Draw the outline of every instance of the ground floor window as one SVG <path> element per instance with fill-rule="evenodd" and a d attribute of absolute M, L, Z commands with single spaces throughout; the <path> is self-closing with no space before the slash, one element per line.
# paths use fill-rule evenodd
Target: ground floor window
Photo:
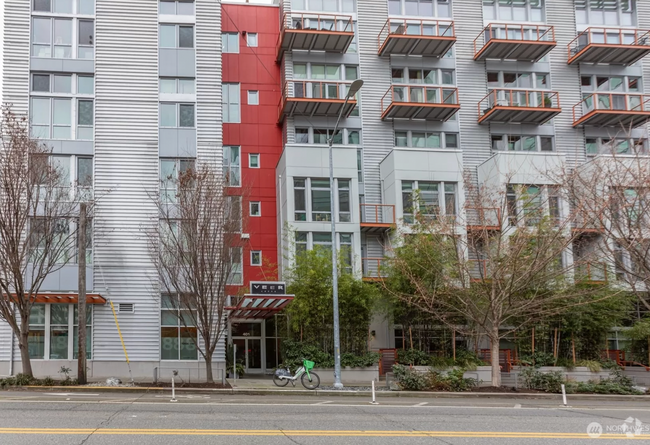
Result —
<path fill-rule="evenodd" d="M 78 340 L 78 313 L 76 304 L 35 304 L 32 308 L 30 315 L 30 329 L 28 341 L 28 349 L 31 359 L 71 360 L 77 358 Z M 92 359 L 92 306 L 87 306 L 87 335 L 86 342 L 87 358 Z"/>
<path fill-rule="evenodd" d="M 198 332 L 196 326 L 196 312 L 181 307 L 179 298 L 175 295 L 163 295 L 161 301 L 161 360 L 198 360 L 198 354 L 196 343 L 198 340 Z"/>

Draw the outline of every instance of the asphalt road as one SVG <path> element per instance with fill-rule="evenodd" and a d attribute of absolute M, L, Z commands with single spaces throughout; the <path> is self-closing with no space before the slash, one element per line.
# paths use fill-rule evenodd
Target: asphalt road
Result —
<path fill-rule="evenodd" d="M 151 394 L 117 394 L 0 392 L 0 445 L 74 445 L 135 444 L 142 445 L 193 444 L 272 444 L 360 444 L 565 444 L 595 442 L 587 433 L 588 425 L 598 422 L 604 431 L 597 443 L 620 443 L 628 438 L 617 429 L 632 417 L 642 433 L 632 438 L 650 443 L 650 406 L 643 402 L 574 402 L 570 408 L 561 407 L 554 401 L 542 400 L 379 398 L 379 405 L 371 405 L 363 398 L 349 397 L 247 396 L 193 394 L 179 396 L 177 403 L 171 403 L 169 395 Z"/>

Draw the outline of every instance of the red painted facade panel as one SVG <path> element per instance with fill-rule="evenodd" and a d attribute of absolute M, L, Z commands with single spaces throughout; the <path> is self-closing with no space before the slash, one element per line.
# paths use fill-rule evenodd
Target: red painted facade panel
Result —
<path fill-rule="evenodd" d="M 276 193 L 277 182 L 275 169 L 282 152 L 282 129 L 277 125 L 278 107 L 281 97 L 280 78 L 280 66 L 275 62 L 276 48 L 279 35 L 279 7 L 239 4 L 222 4 L 222 32 L 237 32 L 239 36 L 239 53 L 223 53 L 222 82 L 240 83 L 241 124 L 223 123 L 223 146 L 241 146 L 242 182 L 243 190 L 246 195 L 243 206 L 244 217 L 247 222 L 246 232 L 250 234 L 250 239 L 244 246 L 244 285 L 248 286 L 250 281 L 263 280 L 277 280 L 277 263 L 278 259 Z M 263 267 L 249 265 L 251 250 L 262 250 Z M 261 217 L 249 217 L 249 201 L 261 201 Z M 258 33 L 258 47 L 247 47 L 246 33 Z M 249 157 L 251 153 L 260 153 L 260 168 L 249 168 Z M 248 90 L 259 91 L 259 105 L 248 105 Z"/>

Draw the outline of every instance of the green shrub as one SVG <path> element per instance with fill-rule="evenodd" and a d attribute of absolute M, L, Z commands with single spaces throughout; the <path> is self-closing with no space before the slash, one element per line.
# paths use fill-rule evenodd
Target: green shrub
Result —
<path fill-rule="evenodd" d="M 470 351 L 462 349 L 456 351 L 456 359 L 454 365 L 465 369 L 466 370 L 475 370 L 479 366 L 483 366 L 487 364 L 477 356 L 477 355 L 474 351 Z"/>
<path fill-rule="evenodd" d="M 25 374 L 20 373 L 15 376 L 14 380 L 14 384 L 17 386 L 25 386 L 29 385 L 33 382 L 34 378 L 30 376 Z"/>
<path fill-rule="evenodd" d="M 602 368 L 602 364 L 598 361 L 594 360 L 581 360 L 578 362 L 578 366 L 585 367 L 586 367 L 592 372 L 596 373 L 600 372 Z"/>
<path fill-rule="evenodd" d="M 320 346 L 291 340 L 285 340 L 282 344 L 282 351 L 283 361 L 280 367 L 288 367 L 293 371 L 302 365 L 303 358 L 314 362 L 318 368 L 330 368 L 334 367 L 334 357 L 323 350 Z M 370 352 L 363 355 L 359 355 L 351 353 L 341 353 L 341 367 L 363 367 L 376 366 L 379 360 L 379 354 L 375 352 Z"/>
<path fill-rule="evenodd" d="M 533 354 L 522 355 L 520 358 L 521 365 L 533 366 L 537 367 L 548 366 L 552 366 L 555 364 L 556 360 L 553 354 L 548 353 L 541 351 L 537 351 Z"/>
<path fill-rule="evenodd" d="M 393 372 L 401 389 L 411 391 L 419 391 L 427 389 L 429 385 L 426 375 L 424 374 L 402 365 L 393 365 Z"/>
<path fill-rule="evenodd" d="M 520 375 L 524 380 L 524 384 L 526 388 L 552 393 L 557 393 L 561 392 L 561 385 L 565 383 L 565 380 L 561 371 L 554 371 L 546 373 L 543 373 L 534 368 L 529 367 L 522 370 Z"/>
<path fill-rule="evenodd" d="M 398 352 L 398 363 L 406 365 L 421 366 L 426 366 L 430 365 L 430 361 L 431 359 L 428 353 L 417 349 L 413 349 L 403 350 L 399 349 Z"/>
<path fill-rule="evenodd" d="M 479 383 L 474 379 L 470 378 L 464 378 L 465 369 L 455 369 L 451 370 L 447 373 L 440 372 L 434 369 L 430 369 L 427 373 L 423 373 L 402 365 L 393 365 L 393 372 L 399 385 L 403 390 L 418 391 L 424 390 L 441 391 L 451 391 L 455 392 L 466 391 L 474 387 Z"/>
<path fill-rule="evenodd" d="M 48 376 L 41 380 L 41 382 L 40 382 L 42 386 L 55 386 L 56 384 L 56 382 L 52 378 Z"/>
<path fill-rule="evenodd" d="M 358 355 L 350 353 L 345 353 L 341 354 L 341 367 L 369 367 L 377 365 L 380 357 L 379 353 L 374 352 L 370 352 L 363 355 Z"/>

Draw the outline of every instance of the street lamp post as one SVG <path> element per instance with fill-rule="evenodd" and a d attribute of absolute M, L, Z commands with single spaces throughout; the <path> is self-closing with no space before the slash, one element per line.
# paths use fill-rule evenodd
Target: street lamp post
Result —
<path fill-rule="evenodd" d="M 329 154 L 330 196 L 331 213 L 332 261 L 333 310 L 335 367 L 334 372 L 334 387 L 338 389 L 342 389 L 343 385 L 341 381 L 341 364 L 339 314 L 338 301 L 338 262 L 336 244 L 336 228 L 335 195 L 333 157 L 333 138 L 337 131 L 343 113 L 350 98 L 354 97 L 359 90 L 363 85 L 363 80 L 358 79 L 351 84 L 346 96 L 344 104 L 339 113 L 332 135 L 328 138 Z"/>

